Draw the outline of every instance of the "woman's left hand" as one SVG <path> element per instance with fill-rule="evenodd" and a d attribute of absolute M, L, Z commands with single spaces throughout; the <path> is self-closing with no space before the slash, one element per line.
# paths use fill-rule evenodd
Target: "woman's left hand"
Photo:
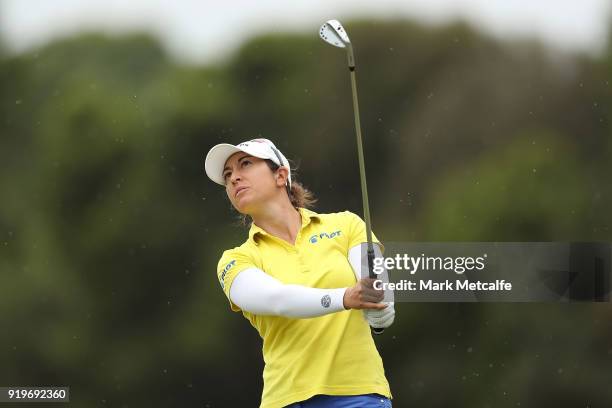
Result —
<path fill-rule="evenodd" d="M 370 326 L 377 329 L 383 328 L 387 328 L 393 324 L 394 320 L 395 313 L 394 306 L 394 302 L 389 302 L 388 307 L 382 310 L 364 310 L 364 315 Z"/>

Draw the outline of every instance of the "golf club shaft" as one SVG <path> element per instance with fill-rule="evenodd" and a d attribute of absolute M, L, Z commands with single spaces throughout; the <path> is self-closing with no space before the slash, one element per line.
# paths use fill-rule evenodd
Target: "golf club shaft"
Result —
<path fill-rule="evenodd" d="M 368 254 L 369 278 L 375 278 L 376 276 L 373 271 L 373 259 L 370 259 L 370 252 L 374 256 L 372 237 L 370 212 L 369 207 L 369 201 L 367 189 L 367 185 L 365 167 L 360 121 L 355 72 L 354 67 L 350 71 L 352 89 L 353 103 L 355 122 L 357 143 L 359 167 L 363 206 L 365 225 L 366 223 L 367 250 Z"/>
<path fill-rule="evenodd" d="M 361 186 L 363 206 L 364 216 L 366 226 L 367 248 L 368 270 L 370 278 L 377 278 L 373 270 L 374 252 L 372 239 L 371 222 L 367 186 L 363 148 L 358 101 L 354 60 L 351 46 L 349 50 L 349 67 L 351 80 L 352 94 L 355 122 L 359 166 Z M 381 328 L 371 328 L 375 334 L 382 334 L 385 330 Z"/>

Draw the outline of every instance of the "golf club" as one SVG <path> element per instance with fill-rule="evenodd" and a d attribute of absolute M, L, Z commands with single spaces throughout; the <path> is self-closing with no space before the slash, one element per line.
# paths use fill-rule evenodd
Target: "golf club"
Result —
<path fill-rule="evenodd" d="M 321 26 L 319 33 L 320 37 L 326 42 L 338 48 L 344 48 L 347 50 L 348 66 L 350 73 L 355 124 L 361 186 L 364 217 L 366 226 L 367 244 L 367 253 L 369 276 L 371 278 L 376 278 L 376 274 L 373 271 L 374 252 L 372 240 L 371 223 L 368 198 L 364 157 L 360 121 L 356 83 L 355 66 L 355 60 L 352 45 L 346 31 L 338 20 L 329 20 Z M 375 334 L 381 334 L 385 329 L 371 328 Z"/>

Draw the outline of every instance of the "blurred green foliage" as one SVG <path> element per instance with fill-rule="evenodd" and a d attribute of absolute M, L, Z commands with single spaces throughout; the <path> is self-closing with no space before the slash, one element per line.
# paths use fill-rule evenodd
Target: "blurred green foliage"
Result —
<path fill-rule="evenodd" d="M 202 159 L 209 148 L 218 142 L 238 142 L 258 136 L 269 137 L 299 166 L 299 178 L 319 196 L 319 212 L 361 209 L 349 79 L 344 54 L 321 43 L 315 35 L 264 35 L 250 40 L 226 63 L 205 67 L 181 65 L 169 59 L 156 41 L 143 34 L 111 39 L 94 33 L 59 41 L 17 57 L 0 52 L 0 211 L 0 385 L 69 385 L 74 407 L 181 406 L 207 407 L 257 406 L 261 389 L 260 339 L 240 315 L 231 313 L 214 274 L 221 250 L 240 244 L 247 232 L 234 225 L 235 215 L 221 188 L 205 178 Z M 356 22 L 346 25 L 356 46 L 357 72 L 374 229 L 383 240 L 469 240 L 480 241 L 610 240 L 612 183 L 612 40 L 607 52 L 595 57 L 557 53 L 536 43 L 494 41 L 461 22 L 431 29 L 411 22 Z M 397 304 L 397 323 L 378 341 L 398 407 L 409 406 L 611 406 L 612 331 L 610 305 Z"/>

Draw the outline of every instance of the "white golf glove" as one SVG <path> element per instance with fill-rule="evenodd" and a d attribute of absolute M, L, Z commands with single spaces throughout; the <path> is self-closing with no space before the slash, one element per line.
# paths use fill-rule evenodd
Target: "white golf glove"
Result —
<path fill-rule="evenodd" d="M 394 302 L 382 302 L 389 305 L 388 307 L 382 310 L 378 310 L 370 309 L 363 310 L 364 316 L 368 322 L 371 327 L 376 328 L 388 328 L 394 321 L 395 312 L 394 307 Z"/>

